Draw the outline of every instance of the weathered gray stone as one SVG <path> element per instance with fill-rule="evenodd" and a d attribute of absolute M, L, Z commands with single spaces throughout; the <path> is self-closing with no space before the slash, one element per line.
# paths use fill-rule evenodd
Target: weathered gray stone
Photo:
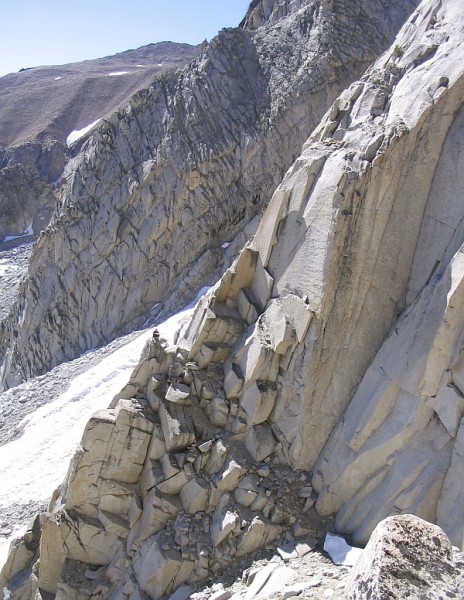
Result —
<path fill-rule="evenodd" d="M 190 386 L 179 383 L 172 384 L 169 387 L 166 393 L 165 397 L 166 401 L 176 404 L 187 405 L 191 405 L 190 392 Z"/>
<path fill-rule="evenodd" d="M 189 478 L 185 470 L 181 470 L 171 476 L 160 483 L 156 485 L 156 489 L 161 493 L 171 495 L 175 495 L 179 494 L 182 489 L 188 482 Z"/>
<path fill-rule="evenodd" d="M 455 559 L 455 552 L 448 538 L 440 528 L 412 515 L 399 515 L 385 519 L 380 523 L 374 531 L 362 556 L 350 575 L 347 586 L 350 591 L 350 596 L 353 600 L 369 598 L 380 600 L 389 597 L 396 597 L 417 599 L 428 598 L 452 597 L 459 598 L 464 595 L 464 565 Z"/>
<path fill-rule="evenodd" d="M 229 494 L 224 494 L 217 506 L 213 514 L 211 529 L 211 540 L 214 547 L 215 547 L 222 543 L 230 534 L 240 532 L 241 521 L 240 517 L 234 510 L 227 510 L 227 506 L 230 499 Z"/>
<path fill-rule="evenodd" d="M 37 515 L 29 525 L 26 532 L 23 536 L 16 538 L 11 544 L 9 553 L 6 561 L 0 571 L 0 597 L 2 597 L 6 587 L 11 583 L 19 579 L 26 579 L 25 589 L 27 598 L 36 585 L 34 586 L 32 580 L 27 583 L 28 575 L 32 569 L 33 562 L 37 559 L 41 537 L 41 532 L 40 517 Z M 50 587 L 53 587 L 54 574 L 50 574 Z"/>
<path fill-rule="evenodd" d="M 277 392 L 275 383 L 259 380 L 251 383 L 244 391 L 240 399 L 240 406 L 244 409 L 247 416 L 247 424 L 251 426 L 263 423 L 270 415 L 273 409 Z"/>
<path fill-rule="evenodd" d="M 280 526 L 271 523 L 262 517 L 255 516 L 252 521 L 244 532 L 240 536 L 237 547 L 237 556 L 243 556 L 252 552 L 264 546 L 268 543 L 276 539 L 280 534 L 282 530 Z"/>
<path fill-rule="evenodd" d="M 243 376 L 240 369 L 238 365 L 234 364 L 231 360 L 227 360 L 225 364 L 224 372 L 224 390 L 227 398 L 234 398 L 238 396 L 243 384 Z"/>
<path fill-rule="evenodd" d="M 85 429 L 81 444 L 81 450 L 76 451 L 68 476 L 66 499 L 66 506 L 68 510 L 76 508 L 90 517 L 96 517 L 101 495 L 106 495 L 104 487 L 100 489 L 100 479 L 112 480 L 125 484 L 135 483 L 140 475 L 145 459 L 153 425 L 130 400 L 119 400 L 116 408 L 95 413 Z"/>
<path fill-rule="evenodd" d="M 189 513 L 194 514 L 201 511 L 205 511 L 208 505 L 209 491 L 209 484 L 199 478 L 195 478 L 186 484 L 182 489 L 180 493 L 180 497 L 184 510 Z"/>
<path fill-rule="evenodd" d="M 234 491 L 234 496 L 236 501 L 243 506 L 248 507 L 253 504 L 256 499 L 258 494 L 259 484 L 259 478 L 255 475 L 247 475 L 238 482 L 237 486 Z"/>
<path fill-rule="evenodd" d="M 158 489 L 152 489 L 144 500 L 143 509 L 141 514 L 133 527 L 132 527 L 127 539 L 127 546 L 129 550 L 140 546 L 143 541 L 162 530 L 171 519 L 175 518 L 182 508 L 181 504 L 178 497 L 161 493 Z"/>
<path fill-rule="evenodd" d="M 170 403 L 165 403 L 160 406 L 159 415 L 167 451 L 171 452 L 184 449 L 193 444 L 195 440 L 193 423 L 187 407 Z"/>
<path fill-rule="evenodd" d="M 75 514 L 71 515 L 64 513 L 61 516 L 61 531 L 66 558 L 94 565 L 103 565 L 107 564 L 120 545 L 121 541 L 118 534 L 105 531 L 102 524 L 98 521 L 84 518 Z"/>
<path fill-rule="evenodd" d="M 244 441 L 247 449 L 254 461 L 261 461 L 270 456 L 275 451 L 276 441 L 269 425 L 265 423 L 249 428 Z"/>
<path fill-rule="evenodd" d="M 227 448 L 223 441 L 220 439 L 213 444 L 209 458 L 207 464 L 205 468 L 205 472 L 210 475 L 214 474 L 221 470 L 227 457 Z"/>
<path fill-rule="evenodd" d="M 168 550 L 162 550 L 159 537 L 153 536 L 146 540 L 136 555 L 133 562 L 134 570 L 137 580 L 141 588 L 152 598 L 160 598 L 164 595 L 172 592 L 183 583 L 187 581 L 194 569 L 194 563 L 190 561 L 183 559 L 181 554 L 177 551 L 172 549 Z"/>

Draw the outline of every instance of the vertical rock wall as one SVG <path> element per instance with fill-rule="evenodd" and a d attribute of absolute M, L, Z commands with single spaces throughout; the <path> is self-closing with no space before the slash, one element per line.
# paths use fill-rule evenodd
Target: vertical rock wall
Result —
<path fill-rule="evenodd" d="M 223 30 L 201 57 L 178 75 L 161 78 L 149 89 L 136 95 L 127 107 L 104 122 L 83 153 L 63 197 L 62 210 L 38 242 L 31 263 L 30 274 L 11 316 L 2 325 L 0 336 L 3 386 L 10 386 L 114 337 L 152 312 L 176 307 L 215 273 L 219 276 L 223 263 L 222 243 L 236 235 L 268 200 L 286 170 L 300 152 L 302 144 L 340 90 L 362 72 L 393 35 L 415 3 L 402 0 L 376 2 L 369 10 L 360 0 L 330 2 L 308 2 L 278 21 L 255 30 Z"/>
<path fill-rule="evenodd" d="M 424 0 L 387 52 L 335 101 L 274 193 L 253 238 L 200 304 L 173 347 L 167 347 L 155 332 L 129 382 L 108 410 L 95 414 L 88 425 L 66 481 L 51 502 L 49 513 L 41 518 L 40 565 L 36 567 L 38 533 L 33 531 L 15 547 L 1 576 L 1 585 L 18 577 L 61 598 L 160 598 L 186 583 L 194 584 L 277 538 L 292 526 L 305 527 L 314 508 L 323 516 L 335 516 L 337 528 L 364 544 L 377 523 L 387 515 L 410 512 L 441 525 L 455 545 L 463 546 L 462 477 L 464 394 L 463 363 L 464 287 L 462 167 L 464 18 L 458 0 Z"/>

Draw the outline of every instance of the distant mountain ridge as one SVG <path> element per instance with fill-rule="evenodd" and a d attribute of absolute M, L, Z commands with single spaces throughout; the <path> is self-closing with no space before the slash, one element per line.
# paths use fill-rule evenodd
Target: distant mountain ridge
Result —
<path fill-rule="evenodd" d="M 73 130 L 81 129 L 98 119 L 107 115 L 123 105 L 138 90 L 149 85 L 157 75 L 173 69 L 181 68 L 198 55 L 201 47 L 171 42 L 159 42 L 98 59 L 62 65 L 29 68 L 0 78 L 0 147 L 6 148 L 15 147 L 32 142 L 49 143 L 56 141 L 65 144 L 68 134 Z"/>
<path fill-rule="evenodd" d="M 53 211 L 54 202 L 50 202 L 51 197 L 58 194 L 57 187 L 48 184 L 59 183 L 68 160 L 77 154 L 82 144 L 101 119 L 108 117 L 118 108 L 126 106 L 135 93 L 150 86 L 161 75 L 182 68 L 200 54 L 201 46 L 170 42 L 161 42 L 97 59 L 62 65 L 28 68 L 0 78 L 0 243 L 5 237 L 22 235 L 29 224 L 33 223 L 33 231 L 36 236 L 46 227 Z M 21 189 L 29 189 L 29 193 L 23 194 Z"/>

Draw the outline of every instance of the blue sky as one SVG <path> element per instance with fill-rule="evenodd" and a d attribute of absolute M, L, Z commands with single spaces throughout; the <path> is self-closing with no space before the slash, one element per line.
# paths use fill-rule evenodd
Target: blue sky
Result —
<path fill-rule="evenodd" d="M 79 0 L 79 2 L 62 0 L 16 0 L 0 3 L 0 76 L 28 67 L 73 62 L 105 56 L 151 43 L 167 40 L 194 44 L 213 37 L 222 27 L 237 26 L 245 14 L 250 0 L 134 0 Z"/>

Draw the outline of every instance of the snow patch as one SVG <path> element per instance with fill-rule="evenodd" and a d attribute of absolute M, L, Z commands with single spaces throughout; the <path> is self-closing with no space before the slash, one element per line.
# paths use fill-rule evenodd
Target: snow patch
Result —
<path fill-rule="evenodd" d="M 116 76 L 120 76 L 125 75 L 130 73 L 127 71 L 115 71 L 117 72 L 112 72 L 108 74 L 108 77 Z"/>
<path fill-rule="evenodd" d="M 10 241 L 24 237 L 29 235 L 33 235 L 34 234 L 32 226 L 32 222 L 31 222 L 27 229 L 21 234 L 19 235 L 11 236 L 7 236 L 2 240 L 5 242 Z"/>
<path fill-rule="evenodd" d="M 54 80 L 57 81 L 62 79 L 62 78 L 60 75 L 59 77 L 55 77 Z"/>
<path fill-rule="evenodd" d="M 230 242 L 224 242 L 221 247 L 224 249 L 228 248 L 230 244 Z"/>
<path fill-rule="evenodd" d="M 363 551 L 363 549 L 350 546 L 343 537 L 329 533 L 327 533 L 324 544 L 324 551 L 328 553 L 334 564 L 348 566 L 354 566 L 361 556 Z"/>
<path fill-rule="evenodd" d="M 100 363 L 74 378 L 68 389 L 54 401 L 41 407 L 23 419 L 20 425 L 25 427 L 22 437 L 0 447 L 0 479 L 3 483 L 0 487 L 0 515 L 3 507 L 8 507 L 33 501 L 46 501 L 65 477 L 70 460 L 81 438 L 85 426 L 90 416 L 96 411 L 107 407 L 113 398 L 127 382 L 134 367 L 138 364 L 143 347 L 152 334 L 152 328 L 141 332 L 136 339 L 120 348 L 105 358 Z M 192 314 L 196 300 L 210 288 L 203 288 L 194 302 L 156 327 L 169 344 L 173 343 L 182 324 L 186 322 Z M 18 528 L 22 525 L 16 524 L 14 533 L 8 539 L 0 538 L 0 570 L 6 559 L 10 541 L 18 535 Z"/>
<path fill-rule="evenodd" d="M 66 140 L 66 144 L 68 147 L 88 133 L 101 119 L 100 118 L 98 119 L 87 126 L 79 130 L 73 130 L 68 136 Z"/>
<path fill-rule="evenodd" d="M 11 264 L 9 261 L 0 261 L 0 277 L 1 277 L 12 272 L 16 271 L 19 267 L 16 265 Z"/>

